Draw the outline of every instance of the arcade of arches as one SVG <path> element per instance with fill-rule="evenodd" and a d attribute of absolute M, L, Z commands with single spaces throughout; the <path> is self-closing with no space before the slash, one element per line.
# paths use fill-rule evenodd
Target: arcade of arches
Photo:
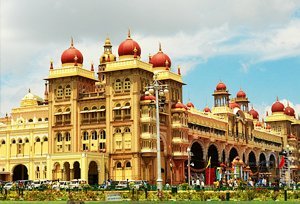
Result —
<path fill-rule="evenodd" d="M 276 156 L 271 152 L 259 152 L 256 150 L 250 149 L 244 148 L 246 149 L 241 149 L 235 146 L 231 145 L 227 145 L 215 143 L 204 145 L 202 141 L 194 141 L 191 145 L 191 158 L 190 162 L 191 164 L 191 174 L 192 176 L 196 174 L 198 176 L 200 174 L 205 172 L 206 167 L 211 168 L 215 168 L 220 167 L 221 163 L 223 163 L 228 166 L 231 166 L 231 163 L 237 156 L 242 159 L 246 166 L 249 166 L 253 173 L 260 171 L 261 173 L 269 171 L 275 171 L 277 165 Z M 184 160 L 185 168 L 185 178 L 187 178 L 188 170 L 187 165 L 188 167 L 188 160 Z M 210 165 L 208 166 L 209 157 L 210 159 Z"/>

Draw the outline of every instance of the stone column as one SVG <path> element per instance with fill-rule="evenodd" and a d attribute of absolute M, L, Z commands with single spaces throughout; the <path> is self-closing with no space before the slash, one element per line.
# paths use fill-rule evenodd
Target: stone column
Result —
<path fill-rule="evenodd" d="M 73 180 L 74 178 L 74 168 L 70 168 L 70 180 Z"/>

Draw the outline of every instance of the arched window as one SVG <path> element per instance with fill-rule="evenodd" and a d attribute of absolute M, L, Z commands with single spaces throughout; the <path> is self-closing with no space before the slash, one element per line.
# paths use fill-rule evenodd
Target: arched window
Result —
<path fill-rule="evenodd" d="M 83 134 L 83 140 L 88 140 L 89 139 L 88 132 L 85 131 Z"/>
<path fill-rule="evenodd" d="M 116 166 L 118 168 L 122 168 L 121 162 L 118 162 Z"/>
<path fill-rule="evenodd" d="M 71 139 L 70 133 L 68 132 L 66 132 L 65 135 L 65 139 L 66 141 L 70 141 Z"/>
<path fill-rule="evenodd" d="M 126 164 L 127 169 L 129 167 L 131 167 L 131 162 L 128 161 Z"/>
<path fill-rule="evenodd" d="M 22 139 L 19 139 L 18 142 L 20 144 L 23 142 Z"/>
<path fill-rule="evenodd" d="M 116 128 L 115 131 L 115 133 L 121 133 L 121 129 L 120 128 Z"/>
<path fill-rule="evenodd" d="M 129 78 L 126 78 L 124 82 L 124 89 L 125 91 L 129 91 L 130 89 L 131 83 Z"/>
<path fill-rule="evenodd" d="M 44 142 L 47 142 L 48 140 L 47 136 L 46 138 L 45 136 L 43 139 Z"/>
<path fill-rule="evenodd" d="M 130 128 L 126 127 L 124 130 L 124 132 L 129 133 L 130 132 Z"/>
<path fill-rule="evenodd" d="M 112 109 L 114 110 L 114 114 L 115 118 L 119 119 L 120 117 L 121 119 L 121 104 L 117 103 L 119 104 L 115 104 L 117 105 Z"/>
<path fill-rule="evenodd" d="M 98 132 L 94 131 L 92 133 L 92 140 L 97 140 L 97 133 Z"/>
<path fill-rule="evenodd" d="M 42 118 L 39 118 L 38 121 L 41 122 L 42 120 Z"/>
<path fill-rule="evenodd" d="M 129 102 L 127 102 L 124 107 L 121 108 L 124 109 L 124 116 L 128 118 L 130 118 L 131 112 L 131 107 Z"/>
<path fill-rule="evenodd" d="M 115 82 L 115 83 L 114 87 L 116 92 L 120 92 L 122 89 L 122 83 L 120 79 L 117 79 Z"/>
<path fill-rule="evenodd" d="M 33 122 L 33 119 L 29 119 L 28 122 Z"/>
<path fill-rule="evenodd" d="M 65 88 L 65 95 L 66 97 L 70 97 L 71 95 L 71 89 L 70 85 L 67 85 Z"/>
<path fill-rule="evenodd" d="M 101 130 L 103 131 L 100 131 L 100 139 L 106 139 L 106 134 L 105 130 Z"/>
<path fill-rule="evenodd" d="M 27 137 L 25 140 L 25 143 L 29 143 L 29 139 Z"/>
<path fill-rule="evenodd" d="M 106 115 L 105 106 L 101 106 L 100 109 L 100 118 L 105 118 Z"/>
<path fill-rule="evenodd" d="M 5 140 L 1 140 L 3 141 L 0 143 L 4 145 L 5 144 Z"/>
<path fill-rule="evenodd" d="M 40 142 L 40 138 L 38 136 L 35 140 L 36 142 Z"/>
<path fill-rule="evenodd" d="M 12 139 L 12 144 L 15 144 L 16 142 L 16 140 L 14 139 Z"/>
<path fill-rule="evenodd" d="M 57 94 L 57 98 L 62 98 L 63 94 L 63 90 L 62 86 L 59 86 L 57 89 L 56 96 Z"/>
<path fill-rule="evenodd" d="M 61 142 L 62 140 L 62 134 L 61 133 L 57 133 L 57 142 Z"/>
<path fill-rule="evenodd" d="M 48 121 L 48 118 L 45 118 L 45 121 Z"/>

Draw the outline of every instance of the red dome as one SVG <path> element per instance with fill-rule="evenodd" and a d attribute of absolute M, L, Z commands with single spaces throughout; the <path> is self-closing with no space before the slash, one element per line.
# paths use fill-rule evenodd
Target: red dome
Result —
<path fill-rule="evenodd" d="M 184 109 L 182 108 L 187 109 L 187 107 L 179 101 L 177 103 L 172 105 L 172 109 Z"/>
<path fill-rule="evenodd" d="M 156 100 L 155 96 L 151 95 L 145 95 L 141 96 L 140 100 L 142 101 L 147 100 Z"/>
<path fill-rule="evenodd" d="M 135 53 L 134 49 L 135 50 L 136 48 L 136 55 L 139 56 L 141 55 L 141 49 L 139 45 L 136 41 L 132 40 L 130 36 L 130 32 L 129 30 L 128 37 L 128 38 L 119 45 L 118 52 L 119 56 L 130 55 L 134 55 Z"/>
<path fill-rule="evenodd" d="M 82 53 L 73 46 L 73 43 L 71 43 L 71 47 L 64 51 L 61 56 L 61 60 L 62 64 L 69 63 L 75 63 L 75 58 L 77 58 L 77 63 L 79 64 L 83 64 L 83 57 Z"/>
<path fill-rule="evenodd" d="M 249 112 L 249 114 L 253 116 L 253 119 L 258 119 L 259 115 L 257 111 L 252 108 Z"/>
<path fill-rule="evenodd" d="M 222 82 L 218 83 L 218 85 L 216 86 L 216 90 L 221 91 L 221 90 L 226 91 L 227 87 L 226 86 L 223 82 Z"/>
<path fill-rule="evenodd" d="M 273 104 L 271 108 L 272 112 L 283 112 L 284 110 L 284 105 L 280 102 L 279 102 L 277 98 L 277 101 Z"/>
<path fill-rule="evenodd" d="M 159 47 L 159 52 L 153 56 L 152 57 L 150 61 L 150 62 L 153 66 L 153 68 L 158 67 L 171 67 L 171 61 L 169 57 L 169 56 L 162 52 L 161 48 L 161 44 Z M 168 65 L 166 64 L 168 61 Z"/>
<path fill-rule="evenodd" d="M 285 108 L 284 112 L 285 114 L 291 116 L 295 116 L 295 110 L 291 107 L 289 105 Z"/>
<path fill-rule="evenodd" d="M 189 108 L 192 108 L 190 107 L 194 108 L 194 104 L 192 102 L 188 102 L 186 106 Z"/>
<path fill-rule="evenodd" d="M 202 110 L 205 112 L 211 112 L 210 108 L 208 107 L 206 107 Z"/>
<path fill-rule="evenodd" d="M 236 108 L 240 108 L 240 105 L 235 102 L 230 102 L 229 105 L 230 108 L 232 109 Z"/>
<path fill-rule="evenodd" d="M 240 90 L 239 92 L 238 90 L 237 97 L 238 98 L 246 98 L 246 93 L 244 91 Z"/>
<path fill-rule="evenodd" d="M 271 127 L 268 123 L 266 126 L 266 129 L 270 130 L 271 128 Z"/>
<path fill-rule="evenodd" d="M 261 127 L 261 123 L 258 121 L 256 124 L 257 127 Z"/>

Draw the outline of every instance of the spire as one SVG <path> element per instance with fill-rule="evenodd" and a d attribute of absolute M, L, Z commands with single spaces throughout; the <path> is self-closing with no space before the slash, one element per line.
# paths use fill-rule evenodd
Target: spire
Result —
<path fill-rule="evenodd" d="M 50 69 L 53 69 L 53 60 L 51 58 L 50 63 Z"/>
<path fill-rule="evenodd" d="M 75 47 L 74 46 L 73 37 L 71 37 L 71 48 Z"/>
<path fill-rule="evenodd" d="M 94 64 L 95 63 L 91 62 L 91 71 L 94 71 Z"/>
<path fill-rule="evenodd" d="M 178 68 L 178 75 L 181 75 L 181 69 L 179 65 Z"/>
<path fill-rule="evenodd" d="M 161 43 L 159 41 L 159 52 L 162 52 Z"/>
<path fill-rule="evenodd" d="M 28 92 L 31 93 L 31 89 L 29 88 Z"/>
<path fill-rule="evenodd" d="M 279 101 L 279 97 L 277 95 L 276 100 L 277 101 Z"/>
<path fill-rule="evenodd" d="M 152 57 L 150 53 L 149 54 L 149 63 L 151 63 L 151 59 Z"/>
<path fill-rule="evenodd" d="M 128 39 L 131 39 L 131 32 L 129 28 L 128 31 Z"/>
<path fill-rule="evenodd" d="M 44 100 L 45 104 L 48 104 L 48 89 L 47 85 L 48 85 L 46 81 L 45 83 L 45 87 L 44 96 Z"/>

